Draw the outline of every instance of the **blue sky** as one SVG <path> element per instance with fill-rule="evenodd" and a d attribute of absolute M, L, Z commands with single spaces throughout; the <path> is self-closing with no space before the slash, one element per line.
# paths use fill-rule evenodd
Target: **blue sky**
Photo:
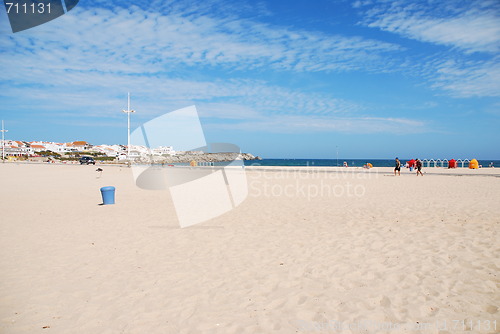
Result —
<path fill-rule="evenodd" d="M 429 0 L 291 1 L 88 1 L 82 0 L 70 13 L 45 24 L 16 34 L 11 33 L 4 9 L 0 10 L 0 117 L 6 121 L 7 138 L 22 140 L 69 141 L 86 140 L 94 144 L 126 144 L 126 116 L 119 111 L 125 108 L 127 91 L 132 93 L 132 128 L 165 113 L 194 104 L 201 115 L 207 142 L 227 142 L 237 144 L 245 151 L 267 158 L 335 158 L 338 145 L 340 158 L 391 158 L 395 157 L 500 159 L 500 3 L 496 1 Z"/>

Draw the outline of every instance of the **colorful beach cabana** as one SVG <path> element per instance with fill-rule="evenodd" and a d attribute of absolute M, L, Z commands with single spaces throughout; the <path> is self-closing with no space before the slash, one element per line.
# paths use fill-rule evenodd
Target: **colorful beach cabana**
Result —
<path fill-rule="evenodd" d="M 478 169 L 479 167 L 478 161 L 476 159 L 472 159 L 469 163 L 469 169 Z"/>
<path fill-rule="evenodd" d="M 407 161 L 408 166 L 411 172 L 412 170 L 413 172 L 413 168 L 414 169 L 416 165 L 415 166 L 416 162 L 415 159 L 410 159 L 412 160 Z"/>
<path fill-rule="evenodd" d="M 452 159 L 448 161 L 448 168 L 457 168 L 457 161 L 454 159 Z"/>

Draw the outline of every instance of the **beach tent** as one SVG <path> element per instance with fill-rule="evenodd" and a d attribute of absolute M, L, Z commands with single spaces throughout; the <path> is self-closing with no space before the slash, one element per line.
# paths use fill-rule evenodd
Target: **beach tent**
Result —
<path fill-rule="evenodd" d="M 410 159 L 412 160 L 407 161 L 407 164 L 411 172 L 412 170 L 413 172 L 414 167 L 415 169 L 416 163 L 415 159 Z"/>
<path fill-rule="evenodd" d="M 478 169 L 479 167 L 478 161 L 476 159 L 472 159 L 469 163 L 469 169 Z"/>
<path fill-rule="evenodd" d="M 457 161 L 454 159 L 450 159 L 452 160 L 449 160 L 448 164 L 448 168 L 457 168 Z"/>

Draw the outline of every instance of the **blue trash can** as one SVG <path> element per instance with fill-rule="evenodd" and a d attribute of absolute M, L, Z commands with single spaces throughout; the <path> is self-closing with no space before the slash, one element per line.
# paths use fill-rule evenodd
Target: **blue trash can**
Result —
<path fill-rule="evenodd" d="M 111 186 L 101 187 L 100 189 L 102 196 L 103 201 L 103 205 L 115 204 L 115 187 Z"/>

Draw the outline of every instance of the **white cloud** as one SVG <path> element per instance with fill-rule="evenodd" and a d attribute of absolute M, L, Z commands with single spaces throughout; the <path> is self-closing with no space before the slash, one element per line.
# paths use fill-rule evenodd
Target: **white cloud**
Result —
<path fill-rule="evenodd" d="M 143 120 L 195 103 L 199 105 L 203 117 L 214 120 L 236 120 L 236 124 L 226 125 L 262 131 L 307 131 L 399 132 L 403 128 L 423 129 L 423 123 L 400 119 L 360 117 L 364 106 L 323 93 L 314 93 L 273 85 L 263 80 L 239 79 L 235 73 L 251 73 L 255 70 L 279 70 L 297 72 L 346 71 L 356 70 L 384 72 L 393 70 L 390 55 L 403 49 L 395 44 L 357 37 L 331 36 L 323 33 L 270 25 L 249 19 L 241 19 L 225 12 L 217 17 L 205 14 L 214 11 L 210 2 L 205 10 L 179 7 L 175 2 L 166 2 L 165 14 L 142 9 L 136 6 L 128 8 L 89 8 L 79 5 L 69 13 L 32 31 L 18 33 L 13 36 L 0 36 L 0 70 L 9 82 L 4 80 L 0 93 L 5 107 L 27 99 L 27 104 L 16 108 L 47 115 L 78 118 L 80 122 L 94 118 L 121 118 L 120 108 L 125 107 L 124 92 L 133 91 L 133 108 L 139 112 L 133 118 Z"/>
<path fill-rule="evenodd" d="M 78 6 L 68 14 L 39 27 L 36 34 L 29 32 L 15 34 L 15 38 L 1 38 L 1 46 L 4 51 L 4 57 L 21 58 L 12 65 L 21 66 L 26 58 L 35 56 L 45 62 L 45 66 L 75 70 L 111 72 L 121 71 L 127 73 L 156 73 L 162 71 L 171 71 L 180 66 L 222 67 L 241 70 L 250 70 L 261 67 L 299 71 L 343 71 L 363 68 L 370 69 L 385 65 L 387 53 L 399 50 L 398 46 L 389 43 L 355 37 L 332 36 L 317 32 L 293 30 L 286 27 L 274 26 L 247 19 L 193 15 L 188 12 L 176 12 L 165 14 L 147 11 L 137 7 L 109 9 Z"/>
<path fill-rule="evenodd" d="M 302 133 L 335 132 L 361 134 L 386 133 L 404 134 L 425 132 L 429 130 L 427 124 L 422 121 L 400 118 L 366 117 L 332 117 L 293 115 L 272 115 L 254 120 L 243 120 L 239 122 L 229 124 L 207 123 L 205 127 L 214 129 L 252 131 L 253 133 L 257 128 L 261 131 L 275 133 Z"/>
<path fill-rule="evenodd" d="M 210 103 L 213 117 L 228 116 L 227 111 L 214 111 L 214 105 L 225 99 L 220 105 L 245 105 L 265 113 L 327 114 L 354 111 L 361 108 L 353 103 L 322 94 L 307 93 L 278 86 L 271 86 L 264 81 L 237 79 L 226 79 L 222 76 L 206 78 L 203 72 L 210 66 L 237 68 L 247 71 L 257 67 L 315 71 L 361 67 L 361 62 L 369 62 L 377 57 L 377 53 L 397 49 L 394 45 L 356 38 L 331 37 L 318 33 L 290 30 L 232 17 L 215 18 L 201 15 L 189 15 L 178 10 L 168 15 L 146 11 L 137 7 L 109 9 L 77 7 L 68 14 L 39 28 L 35 34 L 26 32 L 0 39 L 2 51 L 0 67 L 5 78 L 16 78 L 0 92 L 4 96 L 24 96 L 26 86 L 30 86 L 30 99 L 37 101 L 37 107 L 71 111 L 76 105 L 85 105 L 89 114 L 114 115 L 113 106 L 121 103 L 117 96 L 129 90 L 142 97 L 143 109 L 150 115 L 166 112 L 171 105 L 171 110 L 186 104 L 203 102 Z M 48 101 L 58 101 L 56 106 Z M 155 103 L 144 102 L 149 99 Z M 200 71 L 199 75 L 193 69 Z"/>
<path fill-rule="evenodd" d="M 85 107 L 85 115 L 94 116 L 118 117 L 117 108 L 124 107 L 125 97 L 124 92 L 131 91 L 133 107 L 142 113 L 135 117 L 152 117 L 193 103 L 208 107 L 203 112 L 205 117 L 226 118 L 253 118 L 255 111 L 266 114 L 294 114 L 317 115 L 348 114 L 360 112 L 363 107 L 353 102 L 334 98 L 328 95 L 319 93 L 306 93 L 301 91 L 268 84 L 264 81 L 237 79 L 216 79 L 209 81 L 155 77 L 144 75 L 126 75 L 114 73 L 83 72 L 73 72 L 57 71 L 45 80 L 45 85 L 29 88 L 30 105 L 37 105 L 37 111 L 58 110 L 70 114 Z M 12 96 L 25 96 L 27 91 L 25 87 L 7 86 L 0 93 L 5 98 Z M 51 87 L 49 94 L 45 88 Z"/>
<path fill-rule="evenodd" d="M 464 98 L 469 97 L 482 97 L 487 96 L 496 97 L 500 96 L 500 59 L 496 58 L 491 61 L 475 61 L 459 62 L 455 60 L 449 60 L 438 63 L 434 65 L 436 72 L 431 75 L 434 82 L 433 87 L 448 91 L 452 96 Z"/>
<path fill-rule="evenodd" d="M 400 67 L 406 67 L 408 74 L 426 79 L 432 88 L 446 92 L 448 96 L 463 98 L 500 96 L 500 65 L 498 56 L 500 49 L 500 5 L 499 1 L 421 0 L 410 1 L 402 0 L 389 1 L 381 0 L 355 1 L 353 5 L 364 16 L 361 24 L 393 33 L 415 40 L 445 46 L 439 52 L 429 53 L 424 46 L 414 55 L 408 56 L 408 62 Z"/>
<path fill-rule="evenodd" d="M 373 7 L 366 11 L 362 23 L 368 26 L 399 34 L 403 36 L 421 41 L 455 47 L 468 53 L 477 52 L 495 53 L 500 51 L 500 7 L 498 2 L 488 1 L 471 1 L 467 2 L 457 1 L 429 1 L 396 1 L 390 2 L 380 1 Z M 364 5 L 357 1 L 354 6 L 359 8 Z"/>

